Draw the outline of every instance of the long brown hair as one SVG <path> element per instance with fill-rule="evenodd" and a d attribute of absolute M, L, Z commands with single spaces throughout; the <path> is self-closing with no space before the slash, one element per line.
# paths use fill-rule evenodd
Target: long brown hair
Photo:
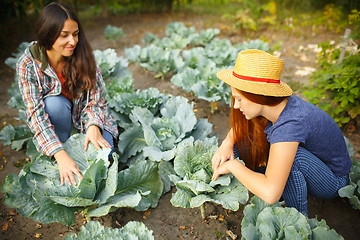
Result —
<path fill-rule="evenodd" d="M 248 120 L 245 117 L 240 111 L 239 109 L 234 109 L 235 100 L 232 96 L 232 101 L 230 113 L 230 127 L 232 127 L 234 139 L 238 147 L 240 156 L 238 157 L 244 161 L 247 167 L 253 170 L 259 167 L 264 166 L 267 164 L 269 153 L 269 149 L 270 147 L 265 134 L 264 131 L 268 123 L 267 119 L 261 116 Z M 237 89 L 244 97 L 252 102 L 263 105 L 274 106 L 278 104 L 283 101 L 287 97 L 276 97 L 259 95 L 246 92 Z"/>
<path fill-rule="evenodd" d="M 36 33 L 39 46 L 43 47 L 47 50 L 50 50 L 62 31 L 65 21 L 69 19 L 76 21 L 79 29 L 78 42 L 76 47 L 72 56 L 68 57 L 65 57 L 65 65 L 62 72 L 65 78 L 65 88 L 67 95 L 73 98 L 77 98 L 81 92 L 89 90 L 95 87 L 96 75 L 96 65 L 94 57 L 92 53 L 92 49 L 86 38 L 79 20 L 75 13 L 65 5 L 57 2 L 52 2 L 44 8 L 39 17 L 36 27 Z"/>

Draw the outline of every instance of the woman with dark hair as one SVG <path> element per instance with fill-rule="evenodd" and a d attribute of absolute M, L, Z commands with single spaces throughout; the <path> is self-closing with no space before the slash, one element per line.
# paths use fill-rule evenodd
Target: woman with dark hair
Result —
<path fill-rule="evenodd" d="M 232 93 L 232 103 L 230 117 L 230 130 L 221 145 L 212 158 L 212 165 L 214 172 L 212 180 L 216 180 L 220 175 L 231 173 L 250 191 L 269 204 L 273 204 L 282 197 L 287 207 L 294 207 L 300 212 L 307 214 L 307 198 L 308 194 L 317 198 L 328 199 L 338 196 L 338 190 L 347 185 L 351 162 L 343 135 L 336 123 L 326 112 L 294 95 L 288 85 L 280 81 L 280 76 L 285 62 L 265 52 L 251 49 L 240 52 L 233 70 L 222 70 L 217 73 L 218 78 L 230 85 Z M 245 161 L 245 166 L 239 161 L 235 159 L 237 157 Z"/>
<path fill-rule="evenodd" d="M 32 42 L 17 62 L 16 77 L 26 109 L 26 113 L 29 127 L 34 134 L 34 142 L 38 151 L 55 158 L 59 166 L 61 185 L 66 181 L 69 185 L 76 184 L 74 173 L 82 180 L 78 166 L 65 151 L 62 143 L 70 137 L 72 126 L 82 132 L 86 132 L 84 147 L 85 151 L 90 140 L 97 149 L 114 147 L 114 140 L 118 135 L 117 126 L 115 120 L 108 112 L 104 96 L 104 84 L 100 70 L 93 55 L 91 46 L 85 37 L 82 27 L 75 13 L 65 5 L 54 2 L 46 6 L 41 13 L 36 28 L 37 42 Z"/>

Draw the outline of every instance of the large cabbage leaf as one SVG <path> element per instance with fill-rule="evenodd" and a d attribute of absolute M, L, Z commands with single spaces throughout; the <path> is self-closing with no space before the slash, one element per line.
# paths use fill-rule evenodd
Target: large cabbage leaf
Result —
<path fill-rule="evenodd" d="M 213 41 L 205 45 L 205 53 L 208 58 L 215 62 L 216 66 L 220 68 L 222 68 L 235 65 L 236 59 L 239 51 L 236 50 L 228 39 L 224 38 L 225 39 L 216 39 Z"/>
<path fill-rule="evenodd" d="M 14 57 L 10 57 L 5 60 L 5 64 L 12 68 L 14 70 L 16 70 L 16 64 L 21 55 L 23 54 L 25 50 L 30 44 L 29 42 L 21 42 L 17 49 L 19 51 L 16 53 L 12 53 L 12 56 Z"/>
<path fill-rule="evenodd" d="M 130 239 L 137 240 L 154 240 L 153 231 L 148 229 L 142 222 L 132 221 L 128 222 L 125 226 L 119 229 L 119 228 L 112 229 L 108 227 L 104 228 L 98 221 L 91 221 L 86 224 L 86 226 L 81 226 L 81 230 L 78 234 L 72 233 L 66 236 L 64 240 L 96 240 L 100 239 L 105 240 L 115 239 L 120 240 L 126 240 Z"/>
<path fill-rule="evenodd" d="M 353 206 L 353 208 L 358 209 L 360 209 L 360 162 L 356 161 L 357 160 L 352 160 L 352 164 L 349 175 L 349 184 L 338 191 L 340 197 L 346 197 L 350 200 L 349 201 Z"/>
<path fill-rule="evenodd" d="M 245 207 L 244 212 L 244 217 L 241 224 L 242 239 L 245 240 L 274 239 L 330 239 L 344 239 L 339 235 L 337 234 L 335 230 L 331 230 L 326 224 L 325 220 L 318 221 L 317 218 L 309 219 L 294 208 L 281 207 L 277 201 L 273 206 L 266 203 L 256 196 L 253 196 L 250 204 Z"/>
<path fill-rule="evenodd" d="M 111 40 L 113 43 L 116 48 L 116 40 L 122 38 L 126 37 L 126 35 L 123 30 L 122 28 L 119 28 L 115 26 L 107 25 L 105 29 L 104 28 L 105 39 L 107 40 Z"/>
<path fill-rule="evenodd" d="M 182 88 L 187 92 L 191 92 L 198 98 L 211 102 L 217 102 L 223 100 L 230 105 L 231 95 L 230 87 L 222 81 L 216 77 L 216 73 L 221 69 L 228 68 L 232 68 L 235 64 L 239 51 L 251 48 L 260 49 L 264 51 L 269 51 L 268 43 L 258 40 L 240 43 L 234 46 L 231 43 L 228 39 L 214 39 L 204 44 L 200 44 L 205 46 L 203 47 L 197 47 L 182 51 L 182 55 L 184 59 L 184 64 L 182 68 L 178 69 L 177 74 L 173 75 L 171 79 L 172 83 Z M 208 35 L 210 39 L 211 34 L 216 34 L 217 30 L 207 29 L 206 32 L 202 32 L 204 36 Z M 173 25 L 182 30 L 185 27 L 178 24 Z"/>
<path fill-rule="evenodd" d="M 146 47 L 145 46 L 147 52 L 148 60 L 147 62 L 140 63 L 140 66 L 150 71 L 158 72 L 155 78 L 159 78 L 160 76 L 163 80 L 165 75 L 166 74 L 180 68 L 184 65 L 184 61 L 180 55 L 180 50 L 172 49 L 173 50 L 164 49 L 161 47 L 152 44 Z M 139 60 L 134 60 L 137 61 Z"/>
<path fill-rule="evenodd" d="M 258 229 L 262 236 L 266 236 L 270 239 L 305 239 L 309 237 L 311 231 L 310 227 L 307 223 L 306 217 L 300 213 L 294 208 L 288 208 L 276 207 L 272 208 L 270 207 L 266 207 L 261 211 L 257 217 L 256 228 Z"/>
<path fill-rule="evenodd" d="M 270 50 L 269 45 L 269 43 L 258 39 L 254 39 L 256 40 L 251 40 L 248 42 L 244 41 L 243 43 L 239 43 L 233 46 L 237 49 L 238 53 L 239 52 L 243 50 L 250 49 L 256 49 L 264 51 L 266 51 L 266 52 Z"/>
<path fill-rule="evenodd" d="M 4 204 L 13 208 L 17 208 L 18 212 L 26 217 L 30 217 L 37 221 L 44 223 L 59 222 L 68 226 L 75 223 L 74 213 L 80 210 L 88 213 L 88 217 L 93 216 L 102 216 L 115 209 L 121 207 L 131 207 L 141 210 L 156 206 L 163 189 L 163 185 L 157 169 L 157 165 L 148 161 L 138 161 L 129 168 L 119 172 L 118 167 L 118 158 L 116 154 L 112 155 L 114 160 L 111 165 L 108 159 L 109 149 L 102 149 L 98 151 L 90 142 L 87 152 L 83 149 L 85 134 L 75 134 L 68 139 L 64 145 L 66 151 L 69 155 L 77 164 L 83 177 L 81 181 L 75 176 L 78 185 L 60 184 L 60 179 L 58 165 L 54 160 L 42 155 L 37 158 L 32 162 L 25 165 L 18 176 L 12 173 L 7 176 L 3 182 L 1 190 L 5 193 Z"/>
<path fill-rule="evenodd" d="M 156 37 L 156 35 L 150 32 L 148 32 L 144 35 L 146 36 L 142 39 L 142 41 L 146 46 L 151 44 L 154 43 L 156 45 L 155 43 L 160 40 Z"/>
<path fill-rule="evenodd" d="M 184 66 L 187 66 L 193 69 L 196 69 L 200 58 L 205 58 L 205 49 L 202 47 L 195 47 L 187 50 L 183 50 L 181 53 L 184 59 Z"/>
<path fill-rule="evenodd" d="M 137 90 L 134 92 L 120 92 L 112 95 L 108 100 L 107 104 L 111 110 L 112 114 L 118 122 L 119 126 L 125 129 L 131 126 L 132 122 L 129 117 L 132 110 L 136 107 L 146 108 L 153 113 L 154 116 L 159 115 L 159 111 L 161 106 L 166 98 L 158 89 L 154 88 L 149 88 L 145 90 Z"/>
<path fill-rule="evenodd" d="M 213 202 L 221 205 L 225 208 L 234 211 L 239 210 L 239 204 L 245 204 L 248 199 L 248 191 L 232 174 L 221 176 L 215 181 L 211 181 L 211 177 L 213 173 L 211 165 L 211 159 L 217 148 L 217 141 L 214 139 L 198 140 L 193 143 L 183 143 L 178 146 L 176 150 L 176 155 L 174 161 L 174 169 L 176 173 L 169 176 L 171 181 L 173 181 L 178 191 L 172 195 L 171 202 L 173 206 L 187 208 L 201 207 L 206 202 Z"/>
<path fill-rule="evenodd" d="M 209 29 L 201 30 L 200 29 L 200 34 L 196 36 L 194 35 L 193 34 L 192 40 L 192 44 L 196 45 L 200 45 L 204 46 L 209 43 L 218 35 L 219 35 L 220 31 L 219 29 L 215 28 L 207 28 Z"/>
<path fill-rule="evenodd" d="M 190 67 L 186 67 L 180 72 L 174 75 L 170 80 L 173 84 L 178 86 L 182 88 L 187 92 L 191 92 L 198 98 L 205 100 L 209 102 L 216 102 L 221 100 L 225 100 L 225 102 L 230 103 L 230 87 L 221 80 L 217 78 L 216 74 L 220 69 L 216 65 L 214 61 L 205 57 L 201 55 L 197 57 L 196 70 Z"/>
<path fill-rule="evenodd" d="M 126 55 L 128 60 L 137 64 L 146 63 L 149 59 L 147 48 L 141 48 L 141 46 L 137 45 L 135 45 L 131 48 L 125 48 L 124 51 Z"/>
<path fill-rule="evenodd" d="M 152 161 L 139 161 L 119 173 L 117 177 L 116 190 L 107 200 L 105 204 L 98 204 L 99 207 L 89 210 L 88 215 L 89 217 L 106 215 L 109 212 L 121 207 L 132 207 L 139 211 L 144 211 L 151 207 L 156 207 L 163 190 L 163 184 L 158 173 L 157 165 Z"/>
<path fill-rule="evenodd" d="M 184 23 L 180 22 L 174 22 L 167 25 L 166 24 L 166 28 L 165 32 L 168 37 L 169 35 L 171 39 L 177 38 L 182 39 L 188 41 L 193 45 L 201 45 L 203 46 L 208 43 L 212 41 L 214 37 L 218 35 L 220 32 L 220 30 L 215 28 L 215 29 L 210 28 L 203 30 L 201 30 L 199 34 L 193 26 L 189 28 L 186 27 Z"/>
<path fill-rule="evenodd" d="M 104 78 L 105 78 L 113 72 L 114 72 L 117 65 L 121 61 L 127 61 L 122 58 L 124 57 L 117 57 L 116 51 L 113 49 L 109 48 L 103 51 L 99 50 L 98 49 L 93 51 L 93 53 L 97 62 L 98 63 L 102 74 Z"/>
<path fill-rule="evenodd" d="M 352 159 L 352 165 L 349 174 L 349 184 L 338 191 L 340 197 L 346 197 L 350 200 L 349 201 L 353 206 L 353 208 L 358 209 L 360 209 L 360 162 L 355 160 L 356 159 Z M 344 137 L 347 147 L 348 153 L 351 158 L 354 154 L 354 150 L 349 141 L 346 137 Z"/>
<path fill-rule="evenodd" d="M 175 148 L 180 142 L 197 140 L 206 138 L 211 132 L 212 125 L 205 119 L 197 121 L 195 114 L 193 111 L 193 105 L 188 103 L 187 99 L 180 96 L 176 97 L 170 96 L 162 105 L 160 109 L 160 114 L 156 116 L 148 109 L 137 107 L 133 108 L 129 117 L 132 121 L 133 125 L 120 134 L 119 139 L 118 148 L 121 153 L 120 161 L 125 162 L 131 157 L 141 154 L 153 161 L 159 162 L 162 160 L 168 161 L 174 158 Z"/>
<path fill-rule="evenodd" d="M 165 32 L 167 36 L 170 36 L 175 33 L 176 34 L 178 34 L 184 37 L 188 37 L 196 33 L 195 28 L 193 27 L 187 28 L 184 23 L 180 22 L 173 22 L 166 25 L 166 27 Z"/>
<path fill-rule="evenodd" d="M 27 125 L 15 126 L 15 127 L 11 125 L 6 125 L 0 132 L 0 140 L 2 140 L 4 145 L 11 145 L 11 148 L 18 151 L 22 149 L 24 145 L 28 143 L 33 137 L 33 135 Z"/>
<path fill-rule="evenodd" d="M 184 37 L 181 35 L 176 33 L 173 33 L 169 36 L 171 37 L 166 37 L 157 42 L 155 44 L 163 49 L 180 50 L 180 51 L 183 50 L 186 46 L 192 42 L 192 39 L 189 37 Z"/>

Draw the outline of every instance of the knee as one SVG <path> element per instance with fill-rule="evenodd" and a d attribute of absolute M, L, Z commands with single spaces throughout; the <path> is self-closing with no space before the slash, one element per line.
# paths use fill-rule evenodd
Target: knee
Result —
<path fill-rule="evenodd" d="M 317 157 L 303 147 L 299 147 L 295 156 L 293 166 L 296 166 L 297 170 L 302 172 L 305 173 L 308 171 L 309 165 L 312 160 L 317 158 Z"/>
<path fill-rule="evenodd" d="M 109 132 L 105 130 L 104 130 L 103 134 L 103 138 L 111 145 L 111 148 L 114 148 L 114 142 L 113 137 L 110 132 Z"/>
<path fill-rule="evenodd" d="M 71 105 L 70 101 L 63 96 L 59 95 L 60 96 L 51 96 L 44 99 L 45 106 L 45 110 L 47 114 L 52 115 L 59 115 L 59 114 L 63 115 L 67 113 L 71 114 Z"/>

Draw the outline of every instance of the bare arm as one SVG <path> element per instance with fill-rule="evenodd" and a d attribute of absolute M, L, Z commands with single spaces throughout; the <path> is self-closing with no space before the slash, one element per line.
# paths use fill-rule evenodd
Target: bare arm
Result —
<path fill-rule="evenodd" d="M 238 161 L 239 160 L 232 159 L 220 165 L 218 169 L 214 171 L 213 180 L 217 179 L 221 175 L 231 173 L 251 192 L 270 204 L 272 204 L 279 200 L 282 194 L 292 166 L 297 150 L 299 143 L 297 142 L 279 142 L 271 145 L 267 167 L 265 174 L 258 173 L 251 170 Z"/>
<path fill-rule="evenodd" d="M 215 153 L 212 158 L 212 168 L 214 172 L 217 170 L 220 165 L 230 159 L 233 159 L 234 157 L 233 147 L 235 143 L 234 139 L 233 138 L 233 132 L 232 127 L 223 141 L 221 145 Z"/>

